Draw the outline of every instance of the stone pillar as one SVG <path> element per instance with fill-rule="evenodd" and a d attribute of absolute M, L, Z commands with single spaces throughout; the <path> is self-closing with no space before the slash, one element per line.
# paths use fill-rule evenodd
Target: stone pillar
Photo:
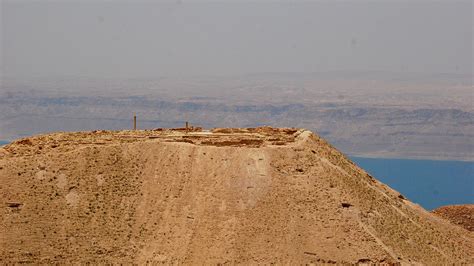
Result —
<path fill-rule="evenodd" d="M 133 129 L 136 130 L 137 128 L 137 118 L 135 113 L 134 116 L 134 120 Z"/>

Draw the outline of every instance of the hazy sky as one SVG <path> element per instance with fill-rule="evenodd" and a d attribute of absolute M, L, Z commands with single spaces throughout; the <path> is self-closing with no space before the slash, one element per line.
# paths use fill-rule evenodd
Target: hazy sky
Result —
<path fill-rule="evenodd" d="M 290 3 L 270 1 L 223 1 L 211 2 L 182 0 L 170 2 L 154 2 L 48 1 L 1 1 L 1 21 L 2 75 L 7 76 L 50 76 L 139 77 L 206 75 L 233 75 L 258 72 L 314 72 L 332 70 L 367 70 L 458 73 L 472 73 L 473 50 L 472 2 L 440 1 L 382 1 L 294 2 Z"/>

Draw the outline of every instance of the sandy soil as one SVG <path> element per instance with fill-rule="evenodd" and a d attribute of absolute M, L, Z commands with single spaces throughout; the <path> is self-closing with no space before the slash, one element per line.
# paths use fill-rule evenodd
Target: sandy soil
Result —
<path fill-rule="evenodd" d="M 121 131 L 104 131 L 50 134 L 20 140 L 0 148 L 0 202 L 3 206 L 0 213 L 0 263 L 137 263 L 141 264 L 156 262 L 194 264 L 241 263 L 276 263 L 295 264 L 318 263 L 474 263 L 474 234 L 443 219 L 406 200 L 403 196 L 367 174 L 320 137 L 306 130 L 290 129 L 276 129 L 265 127 L 254 129 L 216 129 L 211 132 L 175 130 Z"/>

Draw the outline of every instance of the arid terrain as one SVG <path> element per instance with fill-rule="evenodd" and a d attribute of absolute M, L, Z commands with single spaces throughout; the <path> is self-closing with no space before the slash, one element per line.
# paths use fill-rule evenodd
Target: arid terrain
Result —
<path fill-rule="evenodd" d="M 474 204 L 468 204 L 464 205 L 458 205 L 444 206 L 436 209 L 431 212 L 450 221 L 454 224 L 459 225 L 470 231 L 474 231 Z"/>
<path fill-rule="evenodd" d="M 319 136 L 303 129 L 261 127 L 244 129 L 226 128 L 203 131 L 199 128 L 170 130 L 166 129 L 135 131 L 103 131 L 48 134 L 22 139 L 0 148 L 0 198 L 2 206 L 0 220 L 0 263 L 139 263 L 156 262 L 193 264 L 256 263 L 304 264 L 309 263 L 474 263 L 474 234 L 437 216 L 410 202 L 402 195 L 367 174 Z"/>

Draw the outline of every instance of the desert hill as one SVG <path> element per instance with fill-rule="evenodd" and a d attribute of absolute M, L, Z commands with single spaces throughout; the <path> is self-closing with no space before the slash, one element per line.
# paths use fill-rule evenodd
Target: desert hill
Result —
<path fill-rule="evenodd" d="M 0 148 L 0 197 L 2 205 L 0 224 L 0 263 L 102 263 L 146 263 L 156 262 L 193 264 L 198 263 L 288 263 L 292 264 L 315 263 L 365 263 L 369 262 L 402 263 L 474 263 L 474 234 L 430 213 L 367 174 L 317 135 L 302 129 L 277 129 L 265 127 L 252 129 L 216 129 L 210 132 L 177 130 L 105 131 L 49 134 L 23 139 Z"/>
<path fill-rule="evenodd" d="M 474 231 L 474 204 L 466 204 L 464 205 L 457 205 L 443 206 L 432 211 L 433 213 L 442 217 L 450 221 L 455 224 L 459 225 L 465 228 L 470 231 Z"/>

